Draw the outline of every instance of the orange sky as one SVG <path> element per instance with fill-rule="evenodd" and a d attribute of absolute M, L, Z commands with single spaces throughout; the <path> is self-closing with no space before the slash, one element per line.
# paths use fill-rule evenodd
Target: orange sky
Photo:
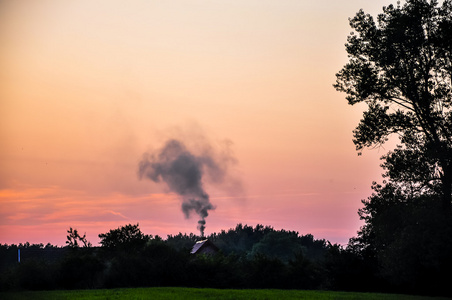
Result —
<path fill-rule="evenodd" d="M 167 138 L 181 138 L 194 148 L 201 137 L 219 151 L 227 141 L 237 161 L 230 171 L 231 178 L 241 182 L 242 189 L 225 189 L 206 182 L 204 186 L 216 208 L 207 218 L 206 234 L 233 227 L 238 223 L 271 225 L 343 244 L 353 237 L 361 224 L 357 214 L 361 199 L 369 197 L 371 181 L 380 179 L 379 159 L 385 149 L 366 151 L 358 158 L 352 140 L 352 131 L 361 117 L 363 108 L 348 106 L 344 94 L 334 91 L 335 74 L 347 61 L 344 44 L 350 31 L 347 20 L 361 8 L 374 15 L 392 1 L 345 0 L 305 1 L 220 0 L 140 1 L 61 1 L 57 0 L 23 1 L 10 0 L 0 2 L 0 229 L 0 243 L 18 243 L 25 242 L 64 245 L 67 229 L 72 226 L 85 233 L 93 245 L 98 243 L 98 234 L 129 223 L 139 223 L 144 234 L 163 235 L 196 232 L 196 217 L 185 219 L 180 207 L 180 199 L 163 184 L 138 179 L 137 166 L 144 152 L 160 148 Z"/>

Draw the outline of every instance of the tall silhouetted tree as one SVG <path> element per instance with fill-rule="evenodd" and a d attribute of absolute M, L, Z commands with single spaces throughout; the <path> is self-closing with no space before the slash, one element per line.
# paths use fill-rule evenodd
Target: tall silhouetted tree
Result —
<path fill-rule="evenodd" d="M 337 75 L 336 89 L 346 93 L 349 104 L 367 103 L 367 110 L 354 132 L 354 142 L 358 151 L 366 147 L 380 146 L 393 134 L 400 136 L 400 144 L 397 148 L 382 157 L 385 181 L 381 184 L 373 183 L 374 193 L 367 200 L 363 200 L 364 208 L 358 212 L 365 224 L 358 233 L 358 237 L 350 240 L 349 249 L 360 252 L 362 256 L 379 266 L 379 275 L 396 287 L 423 292 L 445 290 L 447 280 L 437 274 L 447 274 L 451 265 L 451 243 L 452 152 L 452 0 L 444 0 L 440 6 L 436 0 L 407 0 L 403 6 L 386 6 L 376 20 L 361 10 L 349 21 L 353 31 L 345 44 L 350 60 Z"/>
<path fill-rule="evenodd" d="M 383 13 L 378 16 L 377 20 L 360 10 L 349 22 L 354 31 L 348 38 L 346 45 L 349 61 L 337 75 L 336 89 L 347 93 L 348 104 L 365 103 L 368 108 L 354 132 L 354 141 L 358 150 L 384 143 L 391 134 L 399 134 L 403 147 L 387 157 L 398 170 L 412 163 L 421 163 L 425 160 L 431 170 L 422 178 L 425 188 L 432 188 L 428 185 L 438 186 L 444 210 L 451 211 L 452 171 L 452 46 L 452 0 L 444 0 L 441 7 L 436 0 L 409 0 L 402 6 L 389 5 L 383 8 Z"/>

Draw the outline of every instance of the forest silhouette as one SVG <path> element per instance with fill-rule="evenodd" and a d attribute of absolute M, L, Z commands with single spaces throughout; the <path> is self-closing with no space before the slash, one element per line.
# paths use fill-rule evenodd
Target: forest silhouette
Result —
<path fill-rule="evenodd" d="M 271 288 L 357 290 L 364 291 L 369 290 L 388 291 L 392 289 L 380 287 L 374 280 L 363 280 L 369 266 L 359 255 L 323 240 L 316 240 L 311 234 L 301 235 L 294 231 L 276 230 L 270 226 L 256 225 L 255 227 L 239 224 L 234 228 L 211 234 L 207 238 L 219 248 L 219 252 L 213 255 L 194 255 L 189 253 L 193 246 L 202 237 L 190 234 L 169 235 L 165 240 L 158 236 L 146 235 L 141 232 L 138 224 L 129 224 L 100 235 L 102 247 L 93 247 L 80 241 L 85 237 L 72 235 L 74 231 L 68 230 L 68 246 L 62 247 L 39 244 L 1 245 L 0 280 L 2 290 L 82 289 L 152 286 L 179 286 L 229 288 Z M 21 250 L 21 262 L 17 263 L 18 248 Z"/>

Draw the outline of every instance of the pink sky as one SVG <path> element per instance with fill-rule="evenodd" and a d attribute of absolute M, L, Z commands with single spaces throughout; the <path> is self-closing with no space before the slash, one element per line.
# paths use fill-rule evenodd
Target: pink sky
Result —
<path fill-rule="evenodd" d="M 337 0 L 315 1 L 294 0 L 282 1 L 243 0 L 231 1 L 182 0 L 178 1 L 70 1 L 45 0 L 41 1 L 2 1 L 0 5 L 0 177 L 0 243 L 48 243 L 64 246 L 67 228 L 72 227 L 84 232 L 94 245 L 99 241 L 97 235 L 126 224 L 140 224 L 143 233 L 164 236 L 171 234 L 197 232 L 197 217 L 186 219 L 180 209 L 181 200 L 163 184 L 138 179 L 137 167 L 143 153 L 160 148 L 168 138 L 179 138 L 188 142 L 195 152 L 200 136 L 219 152 L 227 141 L 237 162 L 230 171 L 230 176 L 241 183 L 242 189 L 220 188 L 206 181 L 205 188 L 216 208 L 206 219 L 206 234 L 233 227 L 238 223 L 251 225 L 262 224 L 313 235 L 337 243 L 346 244 L 362 224 L 357 214 L 361 199 L 369 197 L 371 182 L 380 178 L 379 158 L 386 149 L 364 151 L 363 156 L 357 156 L 352 140 L 352 131 L 361 117 L 364 107 L 349 107 L 344 94 L 334 91 L 335 74 L 347 61 L 344 44 L 350 31 L 347 20 L 361 8 L 374 15 L 392 1 Z"/>

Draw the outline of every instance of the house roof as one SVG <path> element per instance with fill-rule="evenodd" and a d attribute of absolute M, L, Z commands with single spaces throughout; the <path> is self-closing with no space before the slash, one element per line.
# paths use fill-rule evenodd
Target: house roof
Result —
<path fill-rule="evenodd" d="M 216 250 L 218 250 L 218 248 L 211 242 L 207 239 L 203 240 L 196 242 L 191 251 L 191 254 L 195 254 L 201 250 L 203 248 L 207 247 L 211 247 L 215 249 Z"/>

